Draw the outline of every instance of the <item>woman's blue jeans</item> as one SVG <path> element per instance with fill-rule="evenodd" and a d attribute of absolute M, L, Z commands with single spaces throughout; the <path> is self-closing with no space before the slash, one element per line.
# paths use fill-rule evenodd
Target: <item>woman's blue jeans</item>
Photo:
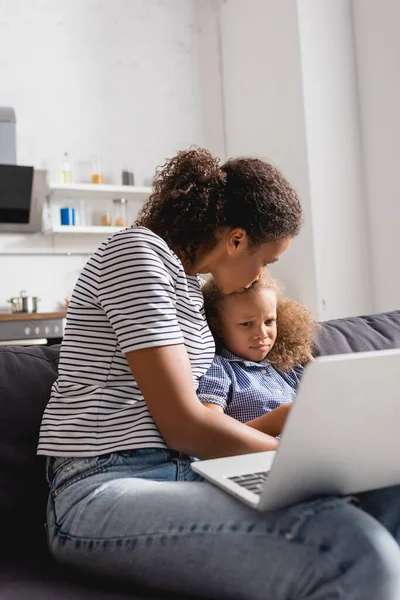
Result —
<path fill-rule="evenodd" d="M 60 562 L 93 573 L 131 582 L 133 591 L 136 585 L 145 585 L 176 593 L 185 593 L 222 600 L 295 600 L 299 599 L 400 600 L 400 487 L 360 495 L 358 507 L 348 499 L 326 498 L 304 503 L 279 511 L 259 513 L 204 481 L 191 471 L 189 458 L 176 452 L 156 449 L 143 449 L 91 458 L 66 458 L 48 459 L 48 477 L 51 488 L 48 507 L 48 538 L 52 554 Z"/>

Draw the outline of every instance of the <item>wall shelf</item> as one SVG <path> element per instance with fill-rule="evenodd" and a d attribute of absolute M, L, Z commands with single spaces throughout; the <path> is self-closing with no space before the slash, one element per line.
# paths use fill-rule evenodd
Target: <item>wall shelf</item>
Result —
<path fill-rule="evenodd" d="M 106 239 L 114 233 L 125 228 L 120 226 L 101 226 L 102 215 L 109 213 L 113 214 L 113 199 L 124 198 L 128 201 L 126 207 L 127 211 L 126 218 L 128 225 L 134 223 L 141 208 L 152 192 L 152 187 L 80 183 L 66 184 L 51 182 L 48 186 L 47 198 L 43 218 L 43 234 L 52 240 L 53 252 L 64 252 L 68 254 L 86 254 L 93 251 L 98 245 L 100 238 Z M 60 225 L 60 209 L 64 207 L 70 207 L 75 209 L 77 225 Z"/>
<path fill-rule="evenodd" d="M 111 234 L 125 228 L 110 226 L 78 226 L 60 225 L 44 231 L 44 233 L 49 234 L 99 234 L 104 236 L 104 234 Z"/>
<path fill-rule="evenodd" d="M 72 184 L 50 183 L 49 186 L 50 197 L 69 198 L 112 198 L 125 197 L 131 199 L 145 200 L 152 192 L 152 187 L 140 186 L 110 185 L 106 184 L 88 184 L 82 183 Z"/>
<path fill-rule="evenodd" d="M 95 234 L 107 237 L 125 227 L 105 226 L 100 226 L 101 214 L 112 213 L 112 200 L 124 197 L 127 201 L 127 221 L 129 225 L 134 222 L 139 211 L 152 192 L 152 187 L 81 183 L 65 184 L 53 182 L 48 184 L 48 190 L 46 206 L 46 213 L 43 220 L 44 225 L 43 232 L 48 235 L 54 235 L 61 234 L 69 237 L 76 234 Z M 74 208 L 77 216 L 77 225 L 60 225 L 60 208 L 66 206 Z M 92 225 L 78 225 L 81 217 L 83 223 L 96 223 Z M 79 241 L 74 240 L 75 247 Z M 88 244 L 84 243 L 86 249 Z M 82 246 L 81 241 L 78 246 Z"/>

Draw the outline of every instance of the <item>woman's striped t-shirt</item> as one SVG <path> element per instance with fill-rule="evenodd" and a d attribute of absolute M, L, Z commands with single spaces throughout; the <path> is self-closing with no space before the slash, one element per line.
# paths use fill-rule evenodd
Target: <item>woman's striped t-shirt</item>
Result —
<path fill-rule="evenodd" d="M 58 378 L 54 384 L 41 424 L 38 453 L 51 456 L 93 456 L 116 451 L 139 448 L 163 448 L 167 447 L 151 416 L 144 399 L 126 360 L 126 353 L 140 349 L 167 345 L 184 344 L 191 363 L 194 389 L 198 387 L 199 378 L 208 370 L 214 356 L 214 342 L 205 319 L 200 277 L 186 275 L 181 262 L 163 240 L 146 228 L 133 227 L 117 233 L 103 243 L 86 264 L 76 284 L 68 310 L 64 338 L 61 347 Z"/>

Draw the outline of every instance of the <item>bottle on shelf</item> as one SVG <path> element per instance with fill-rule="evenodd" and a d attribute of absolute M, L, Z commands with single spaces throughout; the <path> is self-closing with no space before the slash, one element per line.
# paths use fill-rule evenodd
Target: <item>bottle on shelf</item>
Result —
<path fill-rule="evenodd" d="M 61 176 L 61 180 L 63 184 L 68 184 L 72 183 L 72 171 L 70 159 L 68 153 L 69 152 L 64 152 L 62 168 Z"/>
<path fill-rule="evenodd" d="M 117 227 L 127 227 L 128 223 L 127 218 L 127 200 L 124 198 L 113 199 L 113 209 L 114 225 Z"/>
<path fill-rule="evenodd" d="M 75 221 L 76 219 L 76 225 L 82 227 L 88 225 L 87 220 L 87 211 L 84 200 L 80 200 L 78 204 L 77 202 L 76 216 Z"/>
<path fill-rule="evenodd" d="M 92 173 L 91 180 L 93 184 L 104 184 L 104 177 L 102 171 L 100 158 L 97 156 L 93 158 L 92 165 Z"/>
<path fill-rule="evenodd" d="M 122 184 L 125 185 L 130 186 L 134 186 L 134 175 L 132 171 L 124 170 L 122 172 Z"/>

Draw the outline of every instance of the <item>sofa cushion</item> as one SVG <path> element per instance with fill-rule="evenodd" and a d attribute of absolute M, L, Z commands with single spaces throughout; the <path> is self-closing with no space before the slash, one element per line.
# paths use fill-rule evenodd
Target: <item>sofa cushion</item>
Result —
<path fill-rule="evenodd" d="M 45 546 L 44 523 L 44 513 L 48 491 L 44 475 L 44 459 L 36 457 L 36 450 L 39 428 L 43 412 L 49 397 L 51 387 L 57 375 L 59 346 L 45 347 L 7 347 L 0 347 L 0 527 L 2 534 L 1 553 L 9 553 L 13 548 L 19 550 L 23 547 L 33 548 L 37 551 Z"/>
<path fill-rule="evenodd" d="M 37 560 L 34 556 L 14 558 L 0 562 L 0 600 L 139 600 L 197 600 L 192 596 L 186 596 L 152 590 L 104 579 L 69 570 L 56 564 L 49 556 L 44 560 Z"/>
<path fill-rule="evenodd" d="M 352 317 L 322 322 L 316 346 L 316 355 L 322 356 L 327 355 L 388 349 L 400 348 L 400 311 L 385 313 L 367 316 Z"/>

